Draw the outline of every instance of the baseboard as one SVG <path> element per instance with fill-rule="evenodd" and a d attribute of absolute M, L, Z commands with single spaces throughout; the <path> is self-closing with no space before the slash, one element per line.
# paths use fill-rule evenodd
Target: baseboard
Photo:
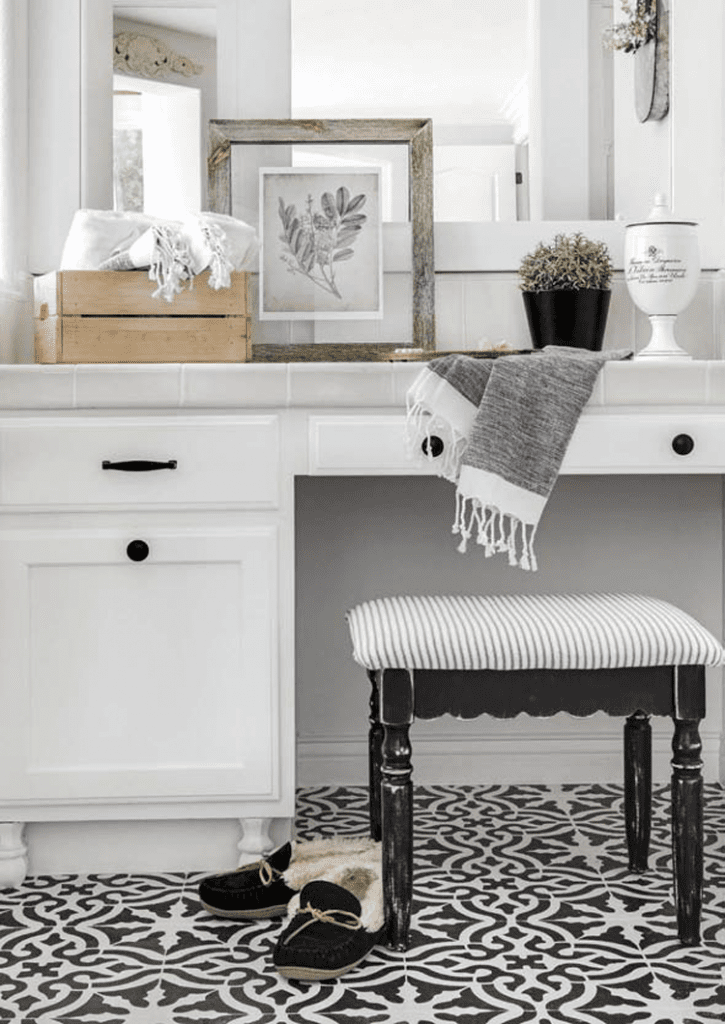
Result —
<path fill-rule="evenodd" d="M 426 737 L 415 740 L 413 757 L 414 781 L 433 784 L 545 784 L 622 782 L 622 735 L 604 735 L 600 732 L 584 731 L 541 734 L 533 731 L 499 738 L 465 736 L 458 739 L 453 731 L 433 738 Z M 297 774 L 299 786 L 326 785 L 365 785 L 367 780 L 367 743 L 357 736 L 325 740 L 318 737 L 299 737 L 297 745 Z M 702 731 L 704 776 L 707 781 L 720 781 L 719 766 L 720 733 Z M 653 739 L 653 779 L 664 782 L 670 777 L 670 736 L 654 734 Z"/>
<path fill-rule="evenodd" d="M 28 850 L 28 874 L 33 875 L 170 872 L 219 871 L 232 870 L 238 866 L 241 829 L 237 819 L 168 820 L 142 821 L 90 821 L 34 822 L 26 824 L 23 837 Z M 287 819 L 273 819 L 270 829 L 270 837 L 274 847 L 290 837 L 290 824 Z"/>

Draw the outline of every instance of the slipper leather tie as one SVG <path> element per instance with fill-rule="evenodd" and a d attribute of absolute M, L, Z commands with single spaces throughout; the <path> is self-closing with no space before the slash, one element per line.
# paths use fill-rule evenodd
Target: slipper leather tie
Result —
<path fill-rule="evenodd" d="M 292 902 L 288 916 L 288 922 L 277 942 L 273 955 L 273 961 L 278 972 L 287 978 L 310 981 L 321 981 L 336 978 L 361 962 L 370 951 L 382 938 L 384 929 L 378 919 L 371 928 L 364 923 L 364 910 L 360 900 L 346 888 L 328 881 L 314 881 L 307 884 Z"/>
<path fill-rule="evenodd" d="M 321 910 L 307 903 L 298 916 L 310 915 L 298 928 L 287 933 L 284 941 L 286 945 L 306 927 L 316 922 L 334 925 L 352 930 L 356 930 L 362 927 L 359 916 L 346 910 Z"/>

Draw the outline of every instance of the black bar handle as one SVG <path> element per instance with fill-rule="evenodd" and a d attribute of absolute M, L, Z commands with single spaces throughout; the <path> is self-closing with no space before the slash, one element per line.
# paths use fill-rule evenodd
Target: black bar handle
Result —
<path fill-rule="evenodd" d="M 165 462 L 146 460 L 134 460 L 113 462 L 108 460 L 102 460 L 102 470 L 116 470 L 128 472 L 145 472 L 166 469 L 172 470 L 177 468 L 177 460 L 173 459 Z"/>

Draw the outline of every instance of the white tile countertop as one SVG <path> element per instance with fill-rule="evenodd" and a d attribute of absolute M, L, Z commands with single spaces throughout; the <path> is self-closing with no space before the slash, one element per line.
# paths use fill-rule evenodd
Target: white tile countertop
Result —
<path fill-rule="evenodd" d="M 147 408 L 210 409 L 322 407 L 347 408 L 403 408 L 407 389 L 421 368 L 421 363 L 336 363 L 158 364 L 0 365 L 0 410 L 142 409 Z M 612 407 L 725 406 L 725 361 L 694 360 L 687 362 L 614 362 L 605 364 L 585 412 Z"/>

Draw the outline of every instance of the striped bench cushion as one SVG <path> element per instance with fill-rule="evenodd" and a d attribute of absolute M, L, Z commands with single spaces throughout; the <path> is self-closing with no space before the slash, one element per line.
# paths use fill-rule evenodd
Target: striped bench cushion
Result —
<path fill-rule="evenodd" d="M 557 669 L 589 669 L 659 665 L 724 665 L 725 651 L 716 638 L 691 616 L 665 601 L 637 594 L 557 594 L 551 595 L 459 596 L 402 596 L 383 598 L 362 603 L 347 613 L 355 661 L 366 668 L 473 669 L 509 670 L 542 668 Z"/>

